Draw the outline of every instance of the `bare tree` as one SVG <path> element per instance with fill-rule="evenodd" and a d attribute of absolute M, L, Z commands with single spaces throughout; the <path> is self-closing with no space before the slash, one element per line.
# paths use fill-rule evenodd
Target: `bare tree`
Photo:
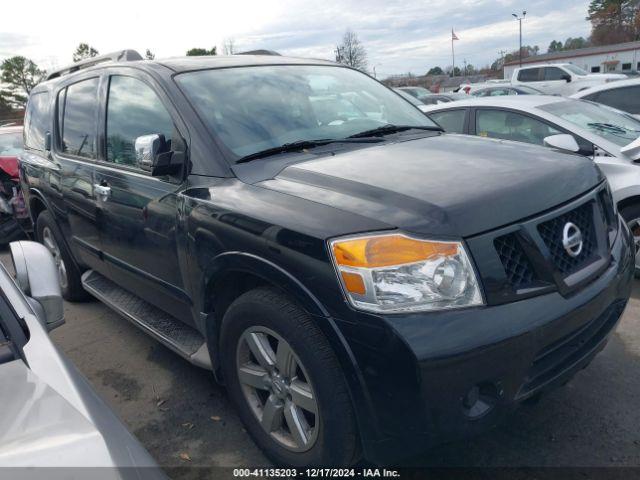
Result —
<path fill-rule="evenodd" d="M 343 36 L 342 43 L 336 47 L 336 62 L 344 64 L 363 71 L 367 69 L 367 54 L 365 48 L 356 35 L 352 30 L 348 29 Z"/>
<path fill-rule="evenodd" d="M 235 40 L 232 38 L 227 38 L 224 40 L 223 47 L 223 54 L 226 55 L 232 55 L 234 54 L 236 49 Z"/>

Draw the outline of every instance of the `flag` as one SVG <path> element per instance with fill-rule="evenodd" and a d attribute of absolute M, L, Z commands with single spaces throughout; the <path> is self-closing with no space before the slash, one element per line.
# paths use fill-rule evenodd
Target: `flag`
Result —
<path fill-rule="evenodd" d="M 451 34 L 452 36 L 452 41 L 456 40 L 460 40 L 459 39 L 455 33 L 453 29 L 452 30 Z"/>

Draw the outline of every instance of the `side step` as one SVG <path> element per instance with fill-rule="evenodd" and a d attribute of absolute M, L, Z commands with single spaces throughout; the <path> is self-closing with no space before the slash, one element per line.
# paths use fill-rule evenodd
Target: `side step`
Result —
<path fill-rule="evenodd" d="M 90 270 L 82 274 L 82 282 L 84 289 L 147 333 L 192 363 L 206 369 L 212 369 L 206 343 L 204 338 L 198 331 L 126 290 L 97 272 Z"/>

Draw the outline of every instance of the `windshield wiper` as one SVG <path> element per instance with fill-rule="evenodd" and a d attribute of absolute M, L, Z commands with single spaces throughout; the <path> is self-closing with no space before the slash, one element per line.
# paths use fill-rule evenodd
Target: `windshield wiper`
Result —
<path fill-rule="evenodd" d="M 612 131 L 610 132 L 623 134 L 629 132 L 636 132 L 639 130 L 633 130 L 622 127 L 617 125 L 606 123 L 596 122 L 586 124 L 590 127 L 593 127 L 598 129 Z"/>
<path fill-rule="evenodd" d="M 365 139 L 345 138 L 343 139 L 328 139 L 302 140 L 288 143 L 278 146 L 265 149 L 242 157 L 235 162 L 236 164 L 243 163 L 256 159 L 263 158 L 281 153 L 292 152 L 316 147 L 326 145 L 333 143 L 376 143 L 382 141 L 382 139 Z"/>
<path fill-rule="evenodd" d="M 357 133 L 348 137 L 349 138 L 357 138 L 389 134 L 401 132 L 413 129 L 425 130 L 434 131 L 444 131 L 443 129 L 437 126 L 421 126 L 403 125 L 399 125 L 387 124 L 376 128 Z"/>

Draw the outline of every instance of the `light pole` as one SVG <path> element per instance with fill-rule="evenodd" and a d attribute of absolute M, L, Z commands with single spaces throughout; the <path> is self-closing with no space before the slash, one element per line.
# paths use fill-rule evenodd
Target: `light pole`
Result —
<path fill-rule="evenodd" d="M 374 78 L 377 78 L 376 69 L 376 67 L 382 65 L 381 63 L 378 63 L 373 66 L 373 72 Z"/>
<path fill-rule="evenodd" d="M 519 21 L 519 66 L 522 67 L 522 21 L 525 17 L 527 12 L 523 10 L 522 15 L 521 17 L 514 13 L 511 15 Z"/>

